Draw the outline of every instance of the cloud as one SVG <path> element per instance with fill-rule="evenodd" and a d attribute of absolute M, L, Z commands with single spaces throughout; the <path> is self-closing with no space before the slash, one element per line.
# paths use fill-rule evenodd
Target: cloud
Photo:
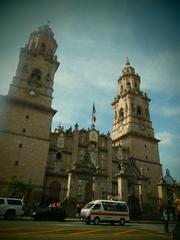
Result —
<path fill-rule="evenodd" d="M 168 132 L 160 132 L 155 134 L 157 135 L 157 138 L 161 140 L 160 144 L 165 145 L 172 145 L 175 138 L 175 135 L 171 134 L 173 133 Z"/>
<path fill-rule="evenodd" d="M 180 89 L 180 81 L 179 77 L 180 73 L 180 52 L 176 48 L 176 52 L 171 51 L 167 51 L 161 52 L 161 51 L 155 56 L 148 58 L 143 57 L 143 68 L 141 64 L 140 68 L 141 74 L 140 72 L 141 77 L 143 77 L 142 85 L 145 89 L 149 89 L 155 91 L 163 91 L 165 90 L 168 94 L 168 92 L 172 94 L 171 91 Z"/>
<path fill-rule="evenodd" d="M 54 96 L 53 107 L 59 111 L 55 116 L 53 121 L 57 123 L 60 121 L 65 127 L 69 127 L 69 125 L 74 125 L 76 121 L 83 127 L 85 128 L 89 127 L 90 123 L 93 102 L 95 102 L 97 113 L 97 119 L 98 117 L 97 125 L 101 131 L 104 127 L 105 123 L 104 118 L 112 117 L 112 110 L 111 103 L 117 91 L 117 76 L 112 77 L 112 75 L 117 75 L 113 72 L 117 72 L 107 59 L 96 59 L 96 61 L 87 57 L 81 57 L 71 58 L 71 63 L 65 59 L 62 65 L 57 72 L 55 77 L 54 92 Z M 112 124 L 112 118 L 109 122 L 109 128 Z M 116 65 L 117 68 L 120 67 Z"/>
<path fill-rule="evenodd" d="M 179 106 L 175 107 L 171 106 L 163 106 L 165 107 L 161 107 L 158 111 L 159 112 L 160 110 L 161 114 L 162 114 L 169 117 L 178 116 L 180 115 L 180 107 Z"/>

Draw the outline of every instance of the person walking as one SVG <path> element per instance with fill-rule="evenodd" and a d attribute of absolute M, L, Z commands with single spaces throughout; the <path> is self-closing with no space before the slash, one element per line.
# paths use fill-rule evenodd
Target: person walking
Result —
<path fill-rule="evenodd" d="M 162 222 L 164 225 L 164 232 L 167 233 L 169 232 L 169 228 L 168 224 L 169 220 L 169 217 L 167 209 L 164 209 L 162 213 L 162 217 L 161 218 Z"/>
<path fill-rule="evenodd" d="M 175 203 L 176 209 L 176 224 L 174 230 L 172 232 L 172 239 L 175 240 L 179 240 L 180 238 L 180 199 L 176 199 Z"/>
<path fill-rule="evenodd" d="M 81 203 L 77 203 L 76 210 L 77 217 L 80 219 L 80 215 L 81 211 L 82 208 Z"/>

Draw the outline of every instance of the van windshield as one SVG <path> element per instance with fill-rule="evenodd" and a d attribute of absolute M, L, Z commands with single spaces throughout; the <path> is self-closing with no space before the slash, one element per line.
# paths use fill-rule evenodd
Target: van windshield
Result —
<path fill-rule="evenodd" d="M 94 207 L 94 203 L 87 203 L 89 204 L 85 205 L 84 209 L 90 209 L 93 205 Z"/>

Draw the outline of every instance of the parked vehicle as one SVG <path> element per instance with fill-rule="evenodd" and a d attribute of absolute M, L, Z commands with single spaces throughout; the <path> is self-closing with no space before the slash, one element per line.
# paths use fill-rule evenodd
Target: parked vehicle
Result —
<path fill-rule="evenodd" d="M 109 222 L 112 224 L 113 224 L 117 222 L 121 225 L 125 225 L 126 222 L 129 222 L 129 210 L 127 205 L 126 202 L 109 200 L 96 200 L 89 203 L 82 209 L 80 214 L 82 219 L 87 223 L 85 224 L 89 224 L 92 222 L 97 225 L 98 224 L 101 222 Z"/>
<path fill-rule="evenodd" d="M 12 219 L 16 217 L 16 216 L 20 216 L 24 214 L 23 206 L 24 204 L 23 205 L 23 201 L 22 199 L 12 198 L 0 198 L 0 216 L 4 216 L 5 219 Z"/>
<path fill-rule="evenodd" d="M 54 208 L 46 207 L 44 208 L 39 208 L 33 211 L 32 214 L 32 218 L 34 218 L 36 220 L 55 220 L 64 221 L 66 217 L 66 213 L 64 208 L 60 207 L 58 208 Z"/>

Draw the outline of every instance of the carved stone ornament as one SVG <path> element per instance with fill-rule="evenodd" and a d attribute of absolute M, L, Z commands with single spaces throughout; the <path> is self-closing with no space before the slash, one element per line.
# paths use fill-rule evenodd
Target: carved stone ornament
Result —
<path fill-rule="evenodd" d="M 57 147 L 60 148 L 64 148 L 64 137 L 62 133 L 59 138 L 58 136 L 57 143 Z"/>
<path fill-rule="evenodd" d="M 97 142 L 98 140 L 98 134 L 95 130 L 91 130 L 89 136 L 89 141 Z"/>

